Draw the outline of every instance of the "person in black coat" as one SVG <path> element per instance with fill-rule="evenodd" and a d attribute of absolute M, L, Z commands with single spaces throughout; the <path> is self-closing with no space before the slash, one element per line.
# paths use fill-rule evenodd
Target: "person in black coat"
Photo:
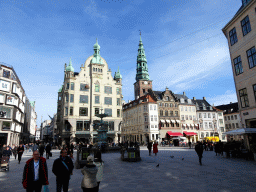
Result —
<path fill-rule="evenodd" d="M 49 159 L 51 148 L 50 144 L 47 144 L 46 149 L 46 158 Z"/>
<path fill-rule="evenodd" d="M 24 148 L 22 144 L 20 144 L 20 145 L 17 149 L 18 155 L 18 159 L 20 165 L 21 158 L 24 151 Z"/>
<path fill-rule="evenodd" d="M 26 163 L 24 168 L 23 175 L 22 183 L 24 188 L 28 192 L 33 192 L 33 191 L 37 192 L 41 192 L 42 186 L 43 185 L 49 185 L 48 178 L 48 171 L 46 161 L 46 159 L 42 157 L 39 157 L 39 153 L 38 151 L 34 151 L 33 154 L 33 158 L 29 159 Z"/>
<path fill-rule="evenodd" d="M 39 147 L 40 158 L 41 157 L 42 157 L 45 150 L 45 147 L 42 143 Z"/>
<path fill-rule="evenodd" d="M 204 151 L 203 144 L 202 143 L 198 141 L 196 147 L 195 145 L 195 150 L 199 158 L 199 162 L 201 166 L 202 165 L 201 158 L 202 160 L 203 149 Z"/>
<path fill-rule="evenodd" d="M 152 146 L 152 142 L 149 141 L 147 146 L 149 153 L 149 157 L 151 154 Z"/>
<path fill-rule="evenodd" d="M 56 178 L 57 192 L 61 192 L 63 186 L 63 191 L 66 192 L 68 191 L 68 189 L 70 177 L 73 173 L 73 167 L 74 169 L 73 163 L 70 157 L 67 156 L 67 150 L 62 148 L 60 157 L 54 161 L 52 169 L 52 172 L 55 174 Z"/>

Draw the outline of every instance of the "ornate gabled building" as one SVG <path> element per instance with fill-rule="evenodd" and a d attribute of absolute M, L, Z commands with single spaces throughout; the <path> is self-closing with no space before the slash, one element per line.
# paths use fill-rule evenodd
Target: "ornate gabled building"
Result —
<path fill-rule="evenodd" d="M 197 118 L 196 109 L 196 107 L 192 100 L 187 97 L 184 91 L 183 94 L 174 94 L 177 98 L 179 102 L 179 106 L 180 116 L 181 125 L 183 133 L 184 136 L 187 137 L 187 141 L 195 142 L 199 140 L 198 138 L 199 132 L 199 126 Z"/>
<path fill-rule="evenodd" d="M 93 47 L 95 53 L 88 58 L 80 68 L 80 72 L 75 72 L 71 61 L 71 59 L 67 67 L 65 63 L 64 82 L 58 93 L 57 127 L 57 134 L 56 138 L 62 138 L 57 141 L 64 143 L 75 142 L 83 142 L 87 143 L 96 141 L 97 135 L 97 131 L 93 128 L 93 124 L 99 122 L 100 119 L 96 115 L 102 112 L 108 114 L 108 117 L 103 119 L 109 123 L 107 137 L 109 142 L 116 142 L 120 141 L 122 113 L 121 114 L 122 106 L 122 77 L 119 70 L 116 72 L 113 79 L 111 72 L 105 59 L 100 56 L 100 47 L 97 41 Z"/>
<path fill-rule="evenodd" d="M 136 79 L 135 77 L 136 81 L 134 84 L 134 89 L 135 99 L 137 99 L 142 96 L 148 93 L 150 88 L 151 90 L 152 88 L 152 80 L 149 79 L 148 69 L 146 56 L 142 41 L 141 36 L 140 37 L 139 46 L 137 58 Z"/>
<path fill-rule="evenodd" d="M 158 107 L 158 111 L 159 123 L 158 121 L 159 126 L 160 138 L 161 140 L 165 140 L 171 137 L 179 136 L 183 136 L 182 131 L 180 126 L 179 103 L 178 99 L 177 98 L 173 93 L 172 91 L 167 88 L 166 89 L 166 90 L 162 92 L 160 91 L 155 91 L 149 90 L 149 94 L 154 95 L 157 101 Z"/>

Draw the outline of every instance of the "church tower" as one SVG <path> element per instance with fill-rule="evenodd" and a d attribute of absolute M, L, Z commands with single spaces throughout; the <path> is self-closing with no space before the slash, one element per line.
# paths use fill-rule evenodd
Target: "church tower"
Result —
<path fill-rule="evenodd" d="M 136 81 L 134 84 L 134 89 L 135 99 L 137 99 L 147 93 L 149 89 L 152 89 L 152 80 L 149 79 L 148 69 L 146 56 L 141 37 L 141 33 L 140 36 L 139 47 L 138 51 L 137 62 L 136 77 Z"/>

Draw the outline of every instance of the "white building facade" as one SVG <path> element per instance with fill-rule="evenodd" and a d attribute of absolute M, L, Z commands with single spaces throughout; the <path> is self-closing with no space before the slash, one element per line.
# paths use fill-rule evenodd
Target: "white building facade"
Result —
<path fill-rule="evenodd" d="M 108 117 L 104 118 L 108 123 L 107 141 L 117 143 L 120 139 L 121 135 L 122 109 L 122 77 L 118 69 L 113 78 L 111 70 L 108 66 L 107 62 L 100 55 L 100 47 L 97 41 L 94 47 L 94 54 L 88 58 L 80 68 L 81 69 L 79 73 L 74 71 L 71 61 L 68 66 L 65 66 L 65 72 L 64 83 L 58 94 L 57 127 L 57 137 L 60 136 L 62 145 L 64 143 L 77 143 L 81 142 L 86 143 L 97 142 L 97 131 L 93 126 L 93 124 L 98 123 L 101 119 L 96 115 L 102 112 L 108 114 Z"/>

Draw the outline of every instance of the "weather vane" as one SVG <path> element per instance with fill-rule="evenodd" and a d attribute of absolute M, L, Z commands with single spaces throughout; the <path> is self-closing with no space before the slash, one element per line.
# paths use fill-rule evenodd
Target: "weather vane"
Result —
<path fill-rule="evenodd" d="M 141 35 L 141 30 L 139 30 L 140 32 L 140 37 Z"/>

